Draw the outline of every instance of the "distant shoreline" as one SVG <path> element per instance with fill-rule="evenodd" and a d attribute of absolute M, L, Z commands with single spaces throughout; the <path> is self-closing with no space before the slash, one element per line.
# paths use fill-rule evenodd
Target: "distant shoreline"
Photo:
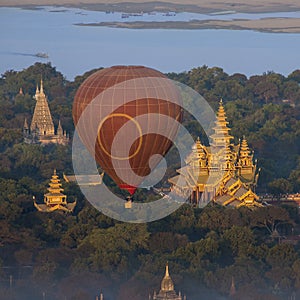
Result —
<path fill-rule="evenodd" d="M 138 29 L 179 29 L 188 30 L 211 29 L 220 29 L 243 30 L 252 30 L 264 32 L 279 33 L 300 33 L 300 19 L 276 18 L 267 18 L 269 19 L 253 20 L 233 20 L 229 21 L 217 20 L 202 20 L 180 21 L 151 22 L 140 21 L 132 22 L 110 22 L 88 23 L 79 23 L 74 25 L 83 26 L 91 26 L 110 27 L 115 28 Z"/>
<path fill-rule="evenodd" d="M 0 0 L 0 6 L 13 7 L 19 7 L 27 9 L 36 9 L 37 6 L 44 6 L 73 7 L 89 10 L 100 11 L 123 12 L 133 13 L 140 12 L 146 12 L 159 11 L 164 12 L 168 11 L 181 12 L 208 13 L 227 11 L 232 11 L 248 13 L 279 12 L 300 11 L 300 0 L 264 0 L 262 5 L 261 0 L 251 0 L 250 2 L 246 0 L 232 0 L 229 2 L 225 0 L 171 0 L 165 2 L 163 1 L 139 0 L 85 0 L 31 0 Z"/>
<path fill-rule="evenodd" d="M 258 0 L 252 0 L 250 5 L 243 0 L 231 0 L 230 4 L 221 0 L 216 0 L 212 3 L 211 0 L 187 0 L 186 4 L 182 4 L 177 0 L 169 0 L 173 2 L 153 2 L 145 0 L 131 0 L 131 2 L 125 2 L 121 0 L 117 2 L 113 0 L 106 3 L 94 3 L 95 0 L 81 0 L 80 2 L 68 0 L 61 1 L 55 0 L 42 0 L 38 1 L 30 0 L 23 0 L 20 6 L 20 1 L 14 0 L 0 0 L 0 6 L 19 7 L 25 9 L 33 9 L 31 10 L 41 9 L 37 6 L 45 6 L 45 5 L 57 7 L 57 11 L 61 11 L 65 7 L 96 11 L 133 13 L 166 12 L 190 12 L 206 14 L 226 14 L 226 12 L 239 12 L 250 13 L 277 12 L 300 11 L 300 1 L 296 0 L 287 0 L 283 3 L 278 0 L 265 0 L 263 7 Z M 147 22 L 143 21 L 129 22 L 110 22 L 88 23 L 79 23 L 74 25 L 81 26 L 95 26 L 132 29 L 176 29 L 189 30 L 212 29 L 245 30 L 250 30 L 273 33 L 300 33 L 300 18 L 266 18 L 257 20 L 236 19 L 230 20 L 201 20 L 179 21 L 166 21 L 162 22 L 158 21 Z"/>

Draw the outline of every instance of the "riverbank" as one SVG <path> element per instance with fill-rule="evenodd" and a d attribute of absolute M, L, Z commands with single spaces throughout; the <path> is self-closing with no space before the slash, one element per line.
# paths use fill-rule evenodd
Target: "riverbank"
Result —
<path fill-rule="evenodd" d="M 105 11 L 139 12 L 162 11 L 167 11 L 205 13 L 223 11 L 232 11 L 250 13 L 269 12 L 273 12 L 296 11 L 300 10 L 300 2 L 297 0 L 263 0 L 263 4 L 261 0 L 232 0 L 228 2 L 225 0 L 184 0 L 170 0 L 167 2 L 160 1 L 155 2 L 150 0 L 99 0 L 101 1 L 93 0 L 21 0 L 0 0 L 0 6 L 9 6 L 26 7 L 28 8 L 36 6 L 50 5 L 67 6 L 78 7 L 83 9 Z"/>
<path fill-rule="evenodd" d="M 266 19 L 254 20 L 238 20 L 238 19 L 226 21 L 222 20 L 192 20 L 187 22 L 183 21 L 148 22 L 141 21 L 131 22 L 110 22 L 88 23 L 79 23 L 74 25 L 83 26 L 97 26 L 117 28 L 138 29 L 183 29 L 187 30 L 200 29 L 224 29 L 247 30 L 252 30 L 264 32 L 281 33 L 300 33 L 300 19 L 280 18 L 264 18 Z"/>

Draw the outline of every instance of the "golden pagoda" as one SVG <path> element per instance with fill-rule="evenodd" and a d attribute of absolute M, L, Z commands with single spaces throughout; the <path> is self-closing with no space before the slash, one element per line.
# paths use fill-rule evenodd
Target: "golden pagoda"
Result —
<path fill-rule="evenodd" d="M 48 104 L 47 98 L 44 92 L 43 84 L 43 80 L 41 80 L 40 87 L 36 86 L 36 92 L 34 98 L 36 101 L 34 112 L 31 123 L 30 128 L 28 127 L 27 120 L 25 120 L 23 128 L 24 142 L 30 144 L 36 143 L 47 144 L 51 143 L 62 144 L 64 145 L 68 143 L 69 140 L 67 136 L 66 132 L 63 131 L 60 120 L 58 126 L 56 134 L 50 110 Z"/>
<path fill-rule="evenodd" d="M 62 193 L 64 191 L 62 187 L 61 186 L 60 179 L 59 179 L 57 174 L 55 169 L 49 184 L 48 193 L 44 194 L 44 204 L 37 204 L 34 197 L 34 204 L 37 209 L 42 212 L 52 212 L 56 210 L 59 210 L 67 212 L 73 212 L 74 209 L 76 205 L 76 201 L 71 203 L 67 203 L 67 196 Z"/>
<path fill-rule="evenodd" d="M 157 295 L 155 291 L 152 299 L 155 300 L 186 300 L 186 296 L 182 297 L 180 291 L 178 295 L 174 289 L 174 285 L 172 280 L 169 274 L 169 268 L 167 263 L 166 266 L 165 275 L 164 278 L 162 280 L 161 284 L 161 288 L 158 294 Z M 149 298 L 151 299 L 151 295 Z"/>
<path fill-rule="evenodd" d="M 257 184 L 258 176 L 256 161 L 253 163 L 253 151 L 251 151 L 245 137 L 236 145 L 232 142 L 233 136 L 229 134 L 230 130 L 222 100 L 221 99 L 214 128 L 214 132 L 211 136 L 211 142 L 210 146 L 204 146 L 198 138 L 192 149 L 192 151 L 185 161 L 187 165 L 177 171 L 178 175 L 168 180 L 171 184 L 171 189 L 177 194 L 188 199 L 191 204 L 195 206 L 203 206 L 212 201 L 222 205 L 235 207 L 244 205 L 249 206 L 260 206 L 259 197 L 253 192 Z"/>

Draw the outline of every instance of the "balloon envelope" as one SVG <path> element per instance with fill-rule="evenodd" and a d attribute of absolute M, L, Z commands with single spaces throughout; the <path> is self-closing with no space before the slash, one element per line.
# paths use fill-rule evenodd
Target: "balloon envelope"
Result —
<path fill-rule="evenodd" d="M 179 124 L 182 118 L 181 100 L 179 92 L 171 80 L 157 70 L 139 66 L 115 66 L 110 68 L 103 69 L 92 74 L 82 83 L 76 93 L 73 106 L 73 119 L 80 138 L 89 151 L 94 154 L 96 160 L 104 171 L 117 183 L 120 188 L 125 189 L 132 195 L 136 188 L 158 163 L 169 150 L 176 135 Z"/>

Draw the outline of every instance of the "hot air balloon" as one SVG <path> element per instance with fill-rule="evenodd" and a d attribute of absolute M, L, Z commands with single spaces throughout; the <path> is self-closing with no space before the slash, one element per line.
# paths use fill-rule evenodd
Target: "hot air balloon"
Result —
<path fill-rule="evenodd" d="M 73 119 L 80 138 L 89 151 L 94 154 L 95 159 L 101 167 L 116 183 L 120 188 L 128 191 L 131 196 L 143 180 L 159 162 L 163 156 L 167 153 L 171 146 L 182 118 L 182 107 L 180 94 L 173 82 L 160 72 L 153 69 L 141 66 L 114 66 L 97 71 L 88 77 L 81 85 L 76 93 L 73 106 Z"/>

